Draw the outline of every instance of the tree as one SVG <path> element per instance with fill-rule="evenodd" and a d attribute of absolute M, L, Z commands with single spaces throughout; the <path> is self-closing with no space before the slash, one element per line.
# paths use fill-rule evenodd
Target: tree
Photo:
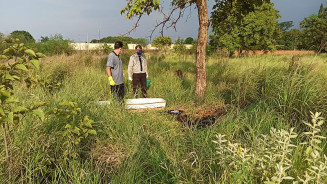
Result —
<path fill-rule="evenodd" d="M 236 50 L 242 49 L 242 42 L 243 38 L 241 34 L 241 29 L 243 25 L 244 17 L 251 12 L 255 11 L 255 6 L 260 6 L 264 2 L 270 3 L 270 0 L 250 0 L 246 1 L 236 0 L 216 0 L 216 4 L 214 5 L 212 15 L 211 14 L 212 22 L 212 32 L 213 32 L 210 36 L 210 41 L 211 49 L 215 50 L 219 48 L 225 48 L 233 53 Z"/>
<path fill-rule="evenodd" d="M 321 3 L 318 13 L 319 14 L 323 13 L 324 9 L 324 7 L 322 3 Z"/>
<path fill-rule="evenodd" d="M 153 42 L 152 44 L 153 46 L 158 48 L 160 50 L 164 50 L 164 51 L 168 49 L 171 45 L 172 44 L 172 40 L 171 37 L 167 36 L 158 36 L 160 37 L 156 37 Z"/>
<path fill-rule="evenodd" d="M 213 50 L 220 48 L 225 48 L 232 53 L 236 50 L 275 50 L 275 43 L 280 33 L 280 29 L 277 25 L 278 11 L 274 9 L 271 3 L 259 1 L 253 1 L 254 4 L 238 0 L 229 0 L 227 1 L 218 3 L 215 7 L 216 9 L 212 14 L 212 24 L 213 34 L 210 35 L 210 44 Z"/>
<path fill-rule="evenodd" d="M 197 55 L 196 64 L 196 81 L 195 92 L 196 96 L 201 97 L 205 97 L 206 85 L 206 70 L 205 66 L 206 58 L 206 48 L 208 36 L 209 20 L 208 15 L 207 4 L 207 0 L 171 0 L 172 11 L 168 15 L 164 14 L 164 20 L 157 25 L 156 28 L 160 26 L 162 27 L 161 32 L 163 37 L 163 29 L 166 27 L 174 27 L 176 30 L 176 25 L 178 21 L 183 14 L 183 10 L 189 7 L 194 4 L 198 11 L 199 28 L 198 33 Z M 127 6 L 121 10 L 121 14 L 126 13 L 126 18 L 131 19 L 136 16 L 138 16 L 138 20 L 136 22 L 134 27 L 129 33 L 138 27 L 138 23 L 142 16 L 145 14 L 149 15 L 153 11 L 159 11 L 161 4 L 159 0 L 127 0 Z M 172 19 L 173 13 L 178 10 L 178 15 L 176 19 Z M 167 24 L 171 20 L 171 24 L 167 26 Z"/>
<path fill-rule="evenodd" d="M 6 48 L 4 44 L 5 43 L 2 43 L 5 37 L 5 35 L 4 34 L 0 32 L 0 53 Z"/>
<path fill-rule="evenodd" d="M 51 37 L 45 36 L 47 37 L 41 37 L 41 43 L 38 43 L 38 49 L 39 51 L 48 55 L 54 55 L 67 54 L 71 54 L 72 50 L 71 46 L 68 44 L 73 41 L 67 40 L 65 40 L 61 34 L 56 34 L 54 35 L 49 36 Z"/>
<path fill-rule="evenodd" d="M 277 20 L 280 16 L 277 10 L 273 8 L 273 4 L 269 3 L 264 3 L 260 6 L 256 6 L 254 11 L 249 13 L 244 19 L 244 25 L 242 31 L 243 41 L 242 45 L 245 50 L 258 50 L 271 51 L 276 50 L 276 39 L 278 39 L 280 35 L 280 29 L 278 25 L 277 26 L 278 21 Z"/>
<path fill-rule="evenodd" d="M 23 31 L 15 30 L 17 31 L 13 31 L 10 35 L 11 37 L 19 39 L 22 43 L 33 42 L 34 44 L 35 40 L 29 32 L 25 31 L 21 30 Z"/>
<path fill-rule="evenodd" d="M 279 40 L 277 41 L 278 45 L 278 50 L 297 50 L 302 48 L 303 33 L 301 30 L 297 29 L 291 29 L 291 30 L 284 32 Z"/>
<path fill-rule="evenodd" d="M 305 36 L 304 38 L 305 42 L 305 44 L 310 45 L 310 49 L 312 49 L 316 50 L 319 55 L 324 49 L 326 52 L 327 40 L 327 8 L 323 8 L 323 10 L 317 15 L 311 15 L 310 17 L 306 18 L 300 23 L 300 27 L 303 28 L 303 32 Z"/>
<path fill-rule="evenodd" d="M 294 26 L 293 23 L 293 21 L 286 21 L 284 22 L 278 23 L 278 25 L 282 31 L 282 32 L 286 32 L 288 30 L 292 27 Z"/>
<path fill-rule="evenodd" d="M 173 48 L 175 52 L 178 56 L 182 56 L 184 59 L 185 52 L 186 54 L 186 47 L 184 43 L 184 40 L 180 38 L 177 38 L 175 42 L 174 48 Z"/>
<path fill-rule="evenodd" d="M 185 44 L 192 44 L 194 39 L 191 37 L 187 37 L 185 40 Z"/>

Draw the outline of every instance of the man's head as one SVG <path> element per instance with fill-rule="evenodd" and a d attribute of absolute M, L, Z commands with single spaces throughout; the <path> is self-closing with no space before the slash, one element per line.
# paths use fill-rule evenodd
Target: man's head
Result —
<path fill-rule="evenodd" d="M 135 49 L 137 54 L 140 55 L 142 54 L 142 46 L 140 45 L 136 45 Z"/>
<path fill-rule="evenodd" d="M 120 41 L 116 41 L 114 45 L 114 49 L 116 53 L 116 54 L 120 54 L 122 50 L 123 46 L 123 43 Z"/>

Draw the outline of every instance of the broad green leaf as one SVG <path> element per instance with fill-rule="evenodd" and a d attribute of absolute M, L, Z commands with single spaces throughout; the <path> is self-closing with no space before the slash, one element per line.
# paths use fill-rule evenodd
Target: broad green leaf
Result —
<path fill-rule="evenodd" d="M 12 75 L 8 74 L 5 74 L 5 79 L 8 80 L 15 80 L 15 79 Z"/>
<path fill-rule="evenodd" d="M 36 54 L 38 58 L 42 58 L 47 57 L 42 53 L 39 52 L 37 53 Z"/>
<path fill-rule="evenodd" d="M 30 61 L 37 70 L 39 70 L 39 61 L 37 60 L 30 60 Z"/>
<path fill-rule="evenodd" d="M 28 70 L 24 64 L 18 64 L 14 67 L 17 69 L 25 71 L 29 71 Z"/>
<path fill-rule="evenodd" d="M 32 113 L 39 117 L 41 121 L 44 121 L 45 118 L 43 110 L 39 109 L 34 110 L 31 112 L 34 112 Z"/>
<path fill-rule="evenodd" d="M 96 135 L 97 134 L 95 130 L 88 130 L 88 133 L 94 135 Z"/>
<path fill-rule="evenodd" d="M 9 104 L 7 103 L 19 103 L 19 100 L 15 97 L 10 97 L 6 99 L 5 102 L 5 103 Z"/>
<path fill-rule="evenodd" d="M 92 128 L 92 125 L 90 121 L 86 121 L 88 122 L 85 122 L 85 126 L 89 128 Z"/>
<path fill-rule="evenodd" d="M 13 78 L 17 80 L 20 80 L 20 77 L 15 75 L 12 75 Z"/>
<path fill-rule="evenodd" d="M 8 97 L 10 97 L 10 91 L 6 90 L 1 90 L 0 92 L 3 96 Z"/>
<path fill-rule="evenodd" d="M 13 112 L 16 113 L 25 113 L 28 109 L 26 107 L 20 106 L 16 106 L 15 108 L 14 106 Z"/>
<path fill-rule="evenodd" d="M 5 54 L 9 52 L 10 50 L 10 48 L 6 48 L 8 49 L 3 50 L 4 55 Z"/>
<path fill-rule="evenodd" d="M 68 129 L 69 128 L 70 130 L 71 126 L 72 125 L 68 124 L 65 126 L 65 129 Z"/>
<path fill-rule="evenodd" d="M 36 57 L 36 55 L 34 51 L 30 49 L 28 49 L 24 51 L 25 53 L 33 56 Z"/>
<path fill-rule="evenodd" d="M 78 135 L 80 135 L 80 131 L 79 133 L 80 129 L 77 127 L 76 127 L 71 131 L 74 133 Z"/>
<path fill-rule="evenodd" d="M 9 119 L 7 119 L 9 123 L 13 123 L 13 121 L 14 117 L 13 112 L 9 112 L 7 118 Z"/>
<path fill-rule="evenodd" d="M 4 55 L 0 55 L 0 59 L 8 59 L 8 57 Z"/>
<path fill-rule="evenodd" d="M 0 114 L 1 116 L 5 116 L 5 115 L 4 111 L 2 107 L 0 107 Z"/>

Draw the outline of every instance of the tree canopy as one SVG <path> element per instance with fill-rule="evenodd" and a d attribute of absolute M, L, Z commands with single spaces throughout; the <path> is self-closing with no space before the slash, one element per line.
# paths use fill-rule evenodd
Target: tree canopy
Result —
<path fill-rule="evenodd" d="M 253 4 L 238 0 L 229 0 L 224 2 L 220 1 L 214 6 L 215 10 L 212 14 L 212 29 L 213 33 L 210 37 L 210 44 L 213 49 L 221 48 L 225 48 L 231 52 L 238 50 L 275 50 L 276 40 L 280 34 L 280 29 L 277 24 L 278 23 L 277 18 L 280 17 L 277 10 L 273 9 L 273 4 L 268 2 L 258 1 Z"/>
<path fill-rule="evenodd" d="M 194 40 L 192 37 L 187 37 L 184 42 L 186 44 L 192 44 Z"/>
<path fill-rule="evenodd" d="M 95 40 L 97 39 L 92 40 L 91 43 L 114 43 L 119 40 L 120 42 L 121 40 L 126 48 L 127 46 L 127 44 L 131 44 L 131 43 L 135 44 L 139 44 L 143 46 L 146 46 L 148 44 L 148 40 L 145 38 L 135 38 L 124 36 L 109 36 L 107 37 L 102 38 L 99 40 Z"/>
<path fill-rule="evenodd" d="M 167 36 L 158 36 L 160 37 L 156 37 L 153 41 L 152 46 L 156 47 L 160 50 L 165 50 L 169 47 L 171 46 L 172 42 L 172 41 L 171 37 Z"/>
<path fill-rule="evenodd" d="M 305 43 L 311 46 L 309 49 L 313 49 L 317 51 L 319 55 L 319 53 L 324 50 L 326 51 L 327 43 L 327 8 L 321 8 L 320 6 L 319 14 L 317 15 L 311 15 L 310 17 L 306 18 L 300 23 L 300 27 L 303 28 L 304 39 Z"/>
<path fill-rule="evenodd" d="M 282 22 L 278 23 L 278 25 L 282 31 L 283 32 L 285 32 L 288 31 L 291 27 L 295 26 L 293 24 L 293 21 L 284 21 L 286 22 Z"/>
<path fill-rule="evenodd" d="M 16 39 L 18 39 L 22 42 L 24 43 L 29 42 L 35 42 L 35 40 L 31 34 L 29 32 L 21 30 L 15 30 L 17 31 L 13 31 L 10 35 L 12 37 Z"/>

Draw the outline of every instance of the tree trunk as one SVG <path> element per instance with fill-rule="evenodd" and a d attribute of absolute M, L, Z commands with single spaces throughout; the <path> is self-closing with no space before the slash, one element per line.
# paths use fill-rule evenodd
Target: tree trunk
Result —
<path fill-rule="evenodd" d="M 324 43 L 322 43 L 318 51 L 317 55 L 321 55 L 319 54 L 323 51 L 321 50 L 324 49 L 327 44 L 327 42 L 323 44 Z"/>
<path fill-rule="evenodd" d="M 198 11 L 199 22 L 198 41 L 197 47 L 196 66 L 196 78 L 195 95 L 202 98 L 205 96 L 206 88 L 206 50 L 208 35 L 209 21 L 207 7 L 207 0 L 196 0 L 196 4 Z"/>

